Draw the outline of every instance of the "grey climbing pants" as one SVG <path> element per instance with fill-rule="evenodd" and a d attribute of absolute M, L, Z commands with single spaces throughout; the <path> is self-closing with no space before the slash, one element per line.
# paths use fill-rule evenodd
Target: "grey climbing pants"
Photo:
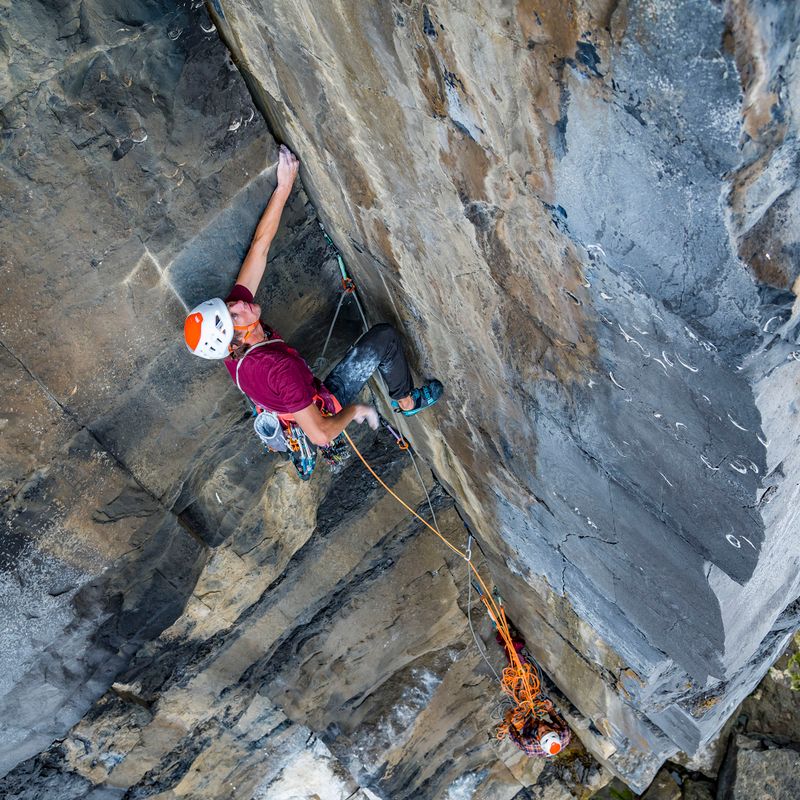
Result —
<path fill-rule="evenodd" d="M 392 399 L 400 399 L 410 394 L 413 385 L 410 370 L 402 348 L 400 337 L 395 328 L 389 324 L 383 323 L 374 326 L 360 337 L 350 348 L 342 359 L 331 371 L 323 381 L 325 385 L 344 407 L 355 402 L 361 390 L 376 369 L 380 371 Z"/>

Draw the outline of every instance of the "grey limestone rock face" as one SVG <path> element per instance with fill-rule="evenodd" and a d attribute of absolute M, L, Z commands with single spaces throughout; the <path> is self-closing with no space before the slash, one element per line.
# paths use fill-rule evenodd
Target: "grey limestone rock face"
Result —
<path fill-rule="evenodd" d="M 151 2 L 2 4 L 0 49 L 0 183 L 3 200 L 0 209 L 0 357 L 4 379 L 0 389 L 2 534 L 0 581 L 4 621 L 0 631 L 0 773 L 41 751 L 78 721 L 140 647 L 181 616 L 209 554 L 207 546 L 225 522 L 219 508 L 195 524 L 197 481 L 190 476 L 195 455 L 232 448 L 227 432 L 243 415 L 242 401 L 219 373 L 194 368 L 177 335 L 187 306 L 227 287 L 273 185 L 275 146 L 205 12 Z M 322 239 L 299 191 L 286 215 L 286 231 L 275 249 L 273 292 L 312 311 L 329 300 L 304 283 L 299 269 L 286 281 L 287 250 L 332 279 Z M 284 305 L 276 316 L 290 334 L 298 325 Z M 198 286 L 193 276 L 202 268 L 211 285 Z"/>
<path fill-rule="evenodd" d="M 312 483 L 302 485 L 285 462 L 259 450 L 243 401 L 221 368 L 189 357 L 179 336 L 186 307 L 229 288 L 273 184 L 276 147 L 204 9 L 154 2 L 98 3 L 3 4 L 0 46 L 2 309 L 0 321 L 2 517 L 0 663 L 0 795 L 18 800 L 120 800 L 158 795 L 271 800 L 304 792 L 327 799 L 444 796 L 478 788 L 509 799 L 540 779 L 561 796 L 608 777 L 578 745 L 559 769 L 527 761 L 509 744 L 494 741 L 498 693 L 468 631 L 464 561 L 443 551 L 352 461 L 335 475 L 321 466 Z M 280 331 L 311 360 L 320 350 L 339 295 L 338 268 L 301 187 L 286 208 L 260 301 Z M 426 515 L 429 511 L 416 469 L 390 439 L 362 431 L 357 443 L 390 486 Z M 450 501 L 420 461 L 420 471 L 442 531 L 458 542 L 465 530 Z M 333 339 L 332 360 L 361 329 L 355 310 L 347 303 Z M 474 619 L 498 670 L 502 660 L 486 620 Z"/>
<path fill-rule="evenodd" d="M 800 752 L 795 748 L 782 746 L 773 741 L 742 735 L 737 736 L 729 754 L 717 796 L 719 800 L 742 800 L 746 798 L 758 797 L 767 800 L 789 800 L 798 796 L 800 789 Z"/>

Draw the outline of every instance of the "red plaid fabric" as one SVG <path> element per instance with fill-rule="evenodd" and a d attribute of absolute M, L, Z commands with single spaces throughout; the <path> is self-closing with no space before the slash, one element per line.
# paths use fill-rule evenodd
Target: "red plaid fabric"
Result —
<path fill-rule="evenodd" d="M 521 734 L 512 724 L 509 728 L 509 736 L 516 746 L 524 753 L 529 756 L 533 756 L 544 757 L 550 755 L 543 751 L 539 743 L 537 735 L 538 725 L 534 726 L 531 733 L 527 733 L 527 727 Z M 552 728 L 559 737 L 562 752 L 571 741 L 571 731 L 566 725 L 562 727 Z"/>

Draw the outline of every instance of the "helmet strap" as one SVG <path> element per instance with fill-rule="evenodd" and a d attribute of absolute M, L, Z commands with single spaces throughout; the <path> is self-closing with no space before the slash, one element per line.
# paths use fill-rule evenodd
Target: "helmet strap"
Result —
<path fill-rule="evenodd" d="M 246 342 L 256 327 L 260 324 L 260 320 L 256 320 L 256 321 L 248 325 L 239 326 L 233 325 L 234 330 L 245 331 L 243 338 L 243 342 Z"/>

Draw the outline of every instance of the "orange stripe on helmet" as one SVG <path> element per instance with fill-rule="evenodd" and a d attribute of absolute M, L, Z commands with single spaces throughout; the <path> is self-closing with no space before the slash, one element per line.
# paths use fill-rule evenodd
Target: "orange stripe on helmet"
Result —
<path fill-rule="evenodd" d="M 184 334 L 186 343 L 191 350 L 195 350 L 200 342 L 203 318 L 200 313 L 195 312 L 186 318 L 184 326 Z"/>

